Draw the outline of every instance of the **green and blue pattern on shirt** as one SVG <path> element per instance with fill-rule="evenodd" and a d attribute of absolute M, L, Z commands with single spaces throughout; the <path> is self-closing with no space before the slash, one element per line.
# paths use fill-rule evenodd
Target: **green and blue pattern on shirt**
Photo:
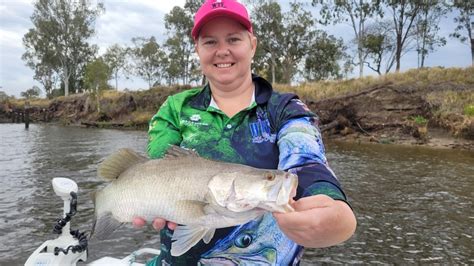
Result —
<path fill-rule="evenodd" d="M 317 126 L 317 117 L 293 94 L 282 94 L 275 92 L 267 81 L 257 76 L 252 76 L 255 87 L 255 101 L 248 107 L 230 118 L 219 109 L 211 105 L 211 91 L 209 86 L 189 90 L 169 97 L 150 121 L 148 153 L 151 158 L 161 158 L 171 144 L 195 150 L 203 157 L 223 161 L 244 164 L 259 168 L 288 170 L 297 174 L 299 178 L 297 198 L 318 194 L 325 194 L 335 199 L 347 201 L 336 177 L 328 165 L 321 136 Z M 152 264 L 194 265 L 198 263 L 207 264 L 229 262 L 252 265 L 262 263 L 273 265 L 285 265 L 292 264 L 300 258 L 302 248 L 285 236 L 279 229 L 270 213 L 257 220 L 244 225 L 216 230 L 216 234 L 208 245 L 201 241 L 186 253 L 179 257 L 171 257 L 170 252 L 172 231 L 165 229 L 161 231 L 161 255 Z"/>

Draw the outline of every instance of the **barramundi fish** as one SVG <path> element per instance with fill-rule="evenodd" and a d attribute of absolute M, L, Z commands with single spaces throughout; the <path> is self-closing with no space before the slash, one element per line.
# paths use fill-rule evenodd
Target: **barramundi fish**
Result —
<path fill-rule="evenodd" d="M 97 175 L 111 182 L 104 188 L 94 194 L 95 218 L 92 234 L 95 238 L 103 239 L 123 224 L 131 222 L 134 217 L 142 217 L 149 221 L 159 217 L 179 224 L 173 233 L 171 255 L 176 256 L 182 255 L 202 239 L 205 243 L 209 243 L 216 229 L 244 224 L 268 212 L 293 212 L 290 202 L 298 183 L 296 175 L 284 171 L 276 170 L 260 169 L 244 165 L 210 160 L 199 156 L 196 152 L 175 146 L 171 146 L 163 158 L 150 160 L 130 149 L 122 149 L 108 157 L 99 166 Z"/>

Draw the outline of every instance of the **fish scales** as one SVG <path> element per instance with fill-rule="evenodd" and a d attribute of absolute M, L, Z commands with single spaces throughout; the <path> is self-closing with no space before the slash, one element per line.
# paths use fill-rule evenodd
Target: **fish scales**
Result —
<path fill-rule="evenodd" d="M 181 223 L 194 219 L 196 214 L 186 201 L 204 201 L 207 190 L 205 189 L 211 177 L 217 174 L 220 170 L 215 167 L 210 167 L 203 159 L 187 158 L 183 160 L 169 160 L 149 161 L 143 164 L 134 166 L 125 172 L 123 177 L 116 181 L 107 193 L 119 193 L 113 197 L 124 203 L 115 205 L 119 216 L 124 218 L 120 221 L 129 221 L 134 217 L 140 214 L 146 218 L 150 219 L 155 218 L 157 214 L 161 214 L 163 218 Z M 133 190 L 127 188 L 136 187 L 142 188 L 138 194 Z M 156 195 L 161 195 L 159 205 L 156 201 Z M 183 171 L 183 169 L 188 169 L 192 166 L 193 171 Z M 138 210 L 135 206 L 141 206 Z M 174 211 L 177 209 L 182 211 Z"/>

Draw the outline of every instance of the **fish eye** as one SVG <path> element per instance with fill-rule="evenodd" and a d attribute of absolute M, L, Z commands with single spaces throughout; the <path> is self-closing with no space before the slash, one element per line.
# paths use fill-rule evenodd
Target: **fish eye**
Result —
<path fill-rule="evenodd" d="M 272 172 L 269 172 L 265 173 L 265 178 L 269 181 L 273 181 L 275 178 L 275 174 Z"/>
<path fill-rule="evenodd" d="M 234 242 L 235 245 L 240 248 L 245 248 L 249 246 L 252 242 L 252 236 L 249 234 L 245 233 L 237 237 Z"/>

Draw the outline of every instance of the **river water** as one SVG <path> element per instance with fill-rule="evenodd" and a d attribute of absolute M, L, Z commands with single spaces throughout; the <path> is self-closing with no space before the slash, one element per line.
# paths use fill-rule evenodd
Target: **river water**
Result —
<path fill-rule="evenodd" d="M 401 264 L 411 263 L 474 264 L 474 205 L 474 152 L 388 145 L 326 143 L 328 158 L 349 196 L 358 219 L 358 228 L 352 239 L 339 246 L 322 249 L 307 249 L 301 265 L 327 264 L 378 263 Z M 72 220 L 71 229 L 90 230 L 93 213 L 93 208 L 89 193 L 104 183 L 96 177 L 96 165 L 105 157 L 120 148 L 127 146 L 144 153 L 147 141 L 146 132 L 99 129 L 90 129 L 32 124 L 27 131 L 22 124 L 0 124 L 0 265 L 21 265 L 35 249 L 46 240 L 56 237 L 51 232 L 56 219 L 62 215 L 62 201 L 55 195 L 50 180 L 55 177 L 69 177 L 79 185 L 78 213 Z M 124 257 L 134 250 L 144 247 L 158 247 L 158 239 L 151 229 L 141 230 L 125 227 L 115 234 L 115 238 L 98 242 L 93 240 L 89 244 L 89 261 L 105 256 Z"/>

